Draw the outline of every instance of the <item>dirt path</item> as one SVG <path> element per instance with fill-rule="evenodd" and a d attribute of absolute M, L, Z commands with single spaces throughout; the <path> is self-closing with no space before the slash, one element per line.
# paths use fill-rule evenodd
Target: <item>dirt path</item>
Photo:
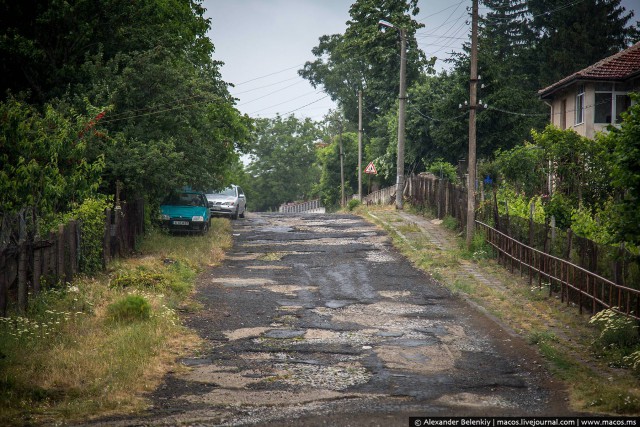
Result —
<path fill-rule="evenodd" d="M 409 415 L 566 415 L 565 396 L 537 362 L 537 355 L 529 346 L 415 268 L 393 248 L 384 232 L 358 217 L 346 215 L 251 214 L 246 220 L 234 222 L 234 247 L 223 265 L 202 275 L 196 298 L 204 308 L 187 319 L 187 325 L 197 331 L 208 343 L 199 356 L 181 361 L 190 369 L 170 374 L 162 387 L 153 394 L 154 407 L 141 418 L 110 420 L 109 425 L 343 425 L 407 425 Z"/>

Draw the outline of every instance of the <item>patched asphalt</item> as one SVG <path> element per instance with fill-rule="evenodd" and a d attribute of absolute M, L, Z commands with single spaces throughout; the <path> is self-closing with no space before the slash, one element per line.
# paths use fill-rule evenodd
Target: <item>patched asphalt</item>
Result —
<path fill-rule="evenodd" d="M 194 329 L 207 343 L 201 354 L 180 361 L 189 368 L 186 373 L 171 373 L 152 397 L 154 407 L 137 419 L 111 420 L 118 425 L 282 425 L 286 426 L 349 425 L 407 426 L 409 416 L 531 416 L 568 415 L 565 393 L 537 361 L 540 357 L 529 344 L 482 314 L 415 267 L 394 249 L 385 232 L 357 216 L 330 214 L 253 214 L 234 222 L 234 244 L 223 265 L 202 273 L 195 297 L 204 307 L 185 319 L 187 326 Z"/>

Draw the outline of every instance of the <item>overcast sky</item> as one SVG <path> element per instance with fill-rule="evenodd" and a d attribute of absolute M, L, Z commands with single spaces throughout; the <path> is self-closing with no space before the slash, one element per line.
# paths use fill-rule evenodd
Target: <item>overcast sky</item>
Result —
<path fill-rule="evenodd" d="M 319 121 L 334 105 L 321 88 L 315 89 L 297 74 L 306 61 L 313 61 L 312 48 L 318 45 L 319 36 L 340 33 L 344 33 L 352 0 L 204 0 L 203 4 L 207 11 L 205 16 L 212 19 L 212 28 L 209 35 L 215 47 L 214 58 L 226 64 L 221 68 L 223 80 L 234 84 L 231 93 L 239 99 L 237 106 L 240 111 L 254 117 L 274 117 L 278 114 L 283 115 L 295 114 L 298 118 L 307 117 Z M 420 47 L 428 57 L 435 56 L 439 59 L 435 66 L 439 70 L 448 67 L 444 60 L 454 51 L 459 51 L 463 41 L 467 40 L 470 29 L 467 7 L 471 7 L 471 0 L 419 0 L 420 13 L 415 19 L 425 24 L 425 28 L 419 30 L 417 37 Z M 629 10 L 636 9 L 634 20 L 640 19 L 640 0 L 623 0 L 622 4 Z"/>

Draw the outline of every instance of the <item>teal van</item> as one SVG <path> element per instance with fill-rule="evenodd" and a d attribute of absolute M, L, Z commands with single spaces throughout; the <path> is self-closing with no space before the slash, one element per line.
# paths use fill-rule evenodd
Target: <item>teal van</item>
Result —
<path fill-rule="evenodd" d="M 160 207 L 161 215 L 162 227 L 172 232 L 200 233 L 203 234 L 208 231 L 211 223 L 211 219 L 210 212 L 205 194 L 201 192 L 188 190 L 190 191 L 180 191 L 170 194 L 162 203 Z"/>

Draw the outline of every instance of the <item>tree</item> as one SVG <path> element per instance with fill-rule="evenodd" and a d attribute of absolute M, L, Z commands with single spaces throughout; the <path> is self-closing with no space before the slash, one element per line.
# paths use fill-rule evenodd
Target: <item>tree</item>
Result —
<path fill-rule="evenodd" d="M 50 105 L 45 106 L 45 113 L 41 114 L 33 107 L 21 101 L 11 98 L 0 104 L 0 214 L 8 214 L 26 207 L 35 208 L 37 214 L 47 220 L 57 213 L 62 212 L 72 202 L 80 202 L 96 193 L 104 163 L 103 156 L 98 156 L 92 161 L 88 161 L 86 157 L 87 148 L 97 139 L 91 128 L 95 121 L 77 114 L 74 121 Z"/>
<path fill-rule="evenodd" d="M 10 0 L 0 0 L 0 55 L 3 59 L 0 65 L 2 96 L 8 88 L 14 93 L 28 90 L 40 105 L 53 97 L 62 95 L 71 84 L 86 82 L 89 77 L 84 74 L 82 68 L 87 56 L 100 55 L 107 61 L 122 53 L 132 54 L 159 48 L 180 52 L 201 69 L 212 71 L 210 55 L 213 51 L 213 46 L 206 33 L 211 23 L 203 17 L 204 11 L 199 0 L 142 0 L 134 2 L 123 0 L 104 0 L 99 2 L 88 0 L 67 1 L 57 0 L 46 2 L 31 0 L 17 2 Z"/>
<path fill-rule="evenodd" d="M 95 115 L 95 106 L 107 106 L 104 116 L 95 129 L 99 135 L 84 153 L 88 162 L 105 157 L 101 191 L 114 194 L 117 182 L 124 184 L 122 197 L 144 196 L 153 203 L 158 202 L 169 190 L 186 185 L 201 189 L 224 186 L 229 183 L 229 174 L 250 134 L 251 120 L 238 112 L 219 71 L 220 63 L 212 60 L 213 46 L 206 33 L 210 26 L 199 0 L 142 0 L 134 2 L 119 0 L 65 2 L 60 0 L 15 2 L 0 0 L 0 19 L 4 25 L 0 31 L 0 51 L 2 55 L 2 92 L 20 92 L 40 108 L 48 102 L 70 114 Z"/>
<path fill-rule="evenodd" d="M 255 134 L 249 150 L 251 161 L 247 169 L 253 180 L 253 196 L 252 206 L 257 211 L 277 210 L 280 204 L 305 199 L 311 195 L 314 184 L 318 182 L 319 170 L 315 165 L 316 151 L 315 143 L 319 140 L 321 134 L 315 123 L 309 119 L 299 120 L 293 114 L 285 118 L 278 116 L 272 119 L 257 119 L 256 124 Z"/>
<path fill-rule="evenodd" d="M 612 234 L 620 241 L 629 242 L 640 248 L 640 230 L 638 226 L 640 222 L 640 95 L 634 93 L 633 98 L 636 102 L 622 115 L 623 119 L 620 127 L 610 126 L 609 133 L 599 136 L 600 142 L 608 147 L 611 153 L 610 161 L 611 165 L 611 184 L 618 194 L 614 208 L 615 214 L 610 217 Z"/>
<path fill-rule="evenodd" d="M 632 42 L 639 40 L 639 32 L 630 24 L 634 12 L 628 12 L 621 5 L 621 0 L 586 0 L 567 4 L 566 0 L 528 0 L 529 10 L 533 16 L 532 27 L 536 36 L 535 50 L 538 66 L 539 88 L 545 87 L 569 75 L 625 48 Z"/>
<path fill-rule="evenodd" d="M 430 64 L 421 50 L 417 49 L 415 32 L 424 25 L 412 19 L 419 11 L 416 0 L 405 1 L 401 0 L 358 0 L 350 7 L 350 17 L 344 34 L 325 35 L 320 37 L 318 46 L 314 47 L 312 52 L 317 59 L 312 62 L 307 62 L 299 74 L 306 79 L 315 87 L 321 86 L 342 109 L 347 120 L 353 123 L 358 123 L 358 90 L 364 90 L 364 118 L 365 128 L 379 114 L 383 114 L 393 107 L 399 91 L 399 69 L 400 65 L 398 33 L 393 30 L 381 31 L 378 22 L 382 19 L 406 30 L 409 48 L 407 54 L 407 80 L 409 84 L 418 79 Z"/>

